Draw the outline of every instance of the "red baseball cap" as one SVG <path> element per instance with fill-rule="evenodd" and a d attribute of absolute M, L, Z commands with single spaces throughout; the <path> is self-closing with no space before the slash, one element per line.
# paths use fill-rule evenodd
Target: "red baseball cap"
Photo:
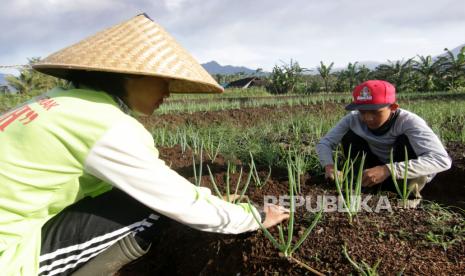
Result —
<path fill-rule="evenodd" d="M 394 86 L 390 83 L 386 81 L 380 80 L 368 80 L 355 87 L 353 91 L 353 102 L 345 107 L 346 110 L 376 110 L 390 105 L 395 103 L 396 99 L 396 90 Z"/>

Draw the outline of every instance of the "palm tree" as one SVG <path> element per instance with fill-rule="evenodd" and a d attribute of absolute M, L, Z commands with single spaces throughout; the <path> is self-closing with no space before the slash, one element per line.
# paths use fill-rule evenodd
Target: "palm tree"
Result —
<path fill-rule="evenodd" d="M 422 84 L 421 89 L 424 91 L 433 91 L 436 87 L 435 82 L 435 78 L 439 75 L 440 60 L 433 61 L 431 55 L 425 56 L 418 56 L 419 60 L 412 61 L 413 66 L 412 69 L 419 74 L 422 78 Z"/>
<path fill-rule="evenodd" d="M 29 68 L 26 70 L 22 69 L 19 76 L 9 75 L 8 74 L 5 78 L 9 85 L 14 88 L 17 92 L 19 94 L 29 94 L 32 90 L 34 86 L 34 76 Z"/>
<path fill-rule="evenodd" d="M 347 79 L 349 87 L 349 90 L 352 90 L 355 86 L 355 84 L 357 80 L 357 74 L 358 74 L 357 70 L 357 66 L 358 62 L 354 62 L 356 63 L 349 63 L 346 70 L 345 71 L 345 75 Z"/>
<path fill-rule="evenodd" d="M 281 66 L 275 65 L 269 77 L 269 81 L 266 88 L 270 93 L 277 94 L 284 94 L 290 92 L 294 92 L 295 87 L 297 83 L 301 80 L 303 72 L 307 71 L 307 69 L 300 67 L 299 63 L 291 59 L 289 64 L 284 64 Z"/>
<path fill-rule="evenodd" d="M 56 86 L 61 86 L 65 87 L 69 85 L 67 81 L 46 75 L 32 69 L 32 65 L 40 60 L 40 58 L 30 58 L 27 66 L 23 67 L 20 71 L 19 76 L 9 75 L 5 78 L 9 85 L 15 89 L 17 93 L 22 94 L 31 94 L 39 92 L 43 92 Z"/>
<path fill-rule="evenodd" d="M 370 79 L 371 70 L 364 65 L 360 66 L 357 72 L 356 77 L 357 82 L 360 83 L 364 82 Z"/>
<path fill-rule="evenodd" d="M 456 88 L 463 84 L 463 80 L 465 76 L 465 46 L 460 49 L 460 50 L 456 57 L 448 48 L 443 49 L 446 51 L 445 56 L 442 56 L 439 61 L 441 65 L 442 71 L 444 77 L 448 82 L 450 88 Z"/>
<path fill-rule="evenodd" d="M 334 86 L 332 88 L 333 91 L 341 92 L 345 92 L 350 91 L 350 88 L 348 82 L 347 74 L 347 70 L 340 70 L 342 71 L 334 72 L 333 75 L 336 79 Z"/>
<path fill-rule="evenodd" d="M 330 89 L 329 84 L 330 75 L 334 62 L 330 62 L 332 63 L 328 66 L 327 66 L 322 62 L 324 61 L 320 61 L 320 65 L 317 69 L 324 82 L 325 88 L 325 92 L 329 92 Z"/>
<path fill-rule="evenodd" d="M 411 58 L 404 62 L 403 60 L 394 62 L 389 60 L 388 61 L 389 64 L 382 64 L 377 67 L 375 73 L 376 78 L 386 80 L 394 84 L 394 86 L 400 91 L 407 90 L 412 87 L 408 87 L 412 82 L 411 70 L 412 64 L 412 58 Z"/>

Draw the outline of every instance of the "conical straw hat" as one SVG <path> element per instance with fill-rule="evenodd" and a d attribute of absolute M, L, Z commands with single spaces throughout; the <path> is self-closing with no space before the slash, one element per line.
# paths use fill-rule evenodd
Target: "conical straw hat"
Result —
<path fill-rule="evenodd" d="M 170 93 L 220 93 L 224 91 L 202 66 L 161 27 L 143 13 L 131 19 L 109 28 L 66 48 L 54 53 L 34 65 L 33 68 L 46 74 L 64 78 L 73 70 L 97 71 L 161 77 L 170 79 Z"/>

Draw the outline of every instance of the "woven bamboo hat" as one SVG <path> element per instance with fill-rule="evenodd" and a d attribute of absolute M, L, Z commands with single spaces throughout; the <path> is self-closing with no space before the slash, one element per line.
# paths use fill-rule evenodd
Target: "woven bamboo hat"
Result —
<path fill-rule="evenodd" d="M 141 14 L 129 20 L 116 25 L 100 32 L 77 43 L 52 54 L 34 65 L 33 68 L 43 73 L 65 79 L 76 70 L 122 73 L 124 74 L 160 77 L 169 79 L 169 89 L 171 93 L 220 93 L 224 91 L 203 67 L 162 28 L 145 14 Z"/>

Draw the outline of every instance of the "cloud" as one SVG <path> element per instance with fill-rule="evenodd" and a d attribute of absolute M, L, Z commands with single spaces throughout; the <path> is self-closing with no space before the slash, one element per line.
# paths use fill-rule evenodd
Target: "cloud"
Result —
<path fill-rule="evenodd" d="M 444 47 L 452 48 L 464 43 L 465 17 L 462 1 L 457 0 L 435 1 L 412 0 L 407 2 L 399 0 L 386 1 L 374 0 L 349 1 L 345 0 L 322 1 L 310 0 L 267 1 L 263 0 L 250 1 L 242 0 L 230 1 L 208 0 L 165 0 L 161 1 L 145 0 L 75 0 L 71 1 L 49 0 L 16 0 L 5 2 L 0 11 L 0 26 L 3 26 L 0 37 L 0 63 L 25 63 L 27 57 L 45 56 L 110 26 L 130 18 L 141 12 L 145 12 L 170 33 L 201 62 L 212 60 L 225 64 L 243 65 L 253 68 L 261 67 L 270 70 L 273 65 L 294 58 L 304 67 L 315 67 L 321 59 L 326 62 L 334 61 L 337 66 L 345 66 L 348 62 L 369 60 L 383 61 L 422 54 L 440 54 Z"/>

